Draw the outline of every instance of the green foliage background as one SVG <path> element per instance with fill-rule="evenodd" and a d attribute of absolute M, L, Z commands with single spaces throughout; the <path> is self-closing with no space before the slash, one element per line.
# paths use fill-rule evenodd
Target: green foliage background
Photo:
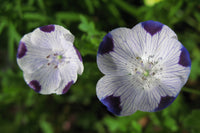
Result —
<path fill-rule="evenodd" d="M 62 133 L 66 132 L 73 133 L 164 133 L 200 133 L 200 81 L 200 38 L 200 0 L 164 0 L 150 7 L 141 0 L 60 0 L 0 0 L 0 11 L 0 103 L 0 133 Z M 162 111 L 158 112 L 148 113 L 139 111 L 130 116 L 124 117 L 117 117 L 108 112 L 104 106 L 99 101 L 96 96 L 96 84 L 98 80 L 102 75 L 98 69 L 96 63 L 96 55 L 98 47 L 104 35 L 111 30 L 118 27 L 127 27 L 131 28 L 138 23 L 147 20 L 154 20 L 162 22 L 172 28 L 177 34 L 180 40 L 189 51 L 192 61 L 191 74 L 187 83 L 174 103 Z M 79 50 L 83 58 L 85 69 L 83 75 L 79 77 L 77 83 L 73 85 L 69 91 L 64 95 L 59 96 L 55 95 L 41 95 L 35 92 L 26 85 L 23 78 L 22 73 L 16 62 L 16 54 L 19 41 L 23 35 L 32 31 L 36 28 L 47 24 L 59 24 L 70 30 L 75 36 L 75 45 Z"/>

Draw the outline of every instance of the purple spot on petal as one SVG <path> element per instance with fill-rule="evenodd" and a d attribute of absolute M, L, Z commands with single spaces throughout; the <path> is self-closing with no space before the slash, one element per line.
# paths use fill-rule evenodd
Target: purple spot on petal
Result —
<path fill-rule="evenodd" d="M 73 81 L 73 80 L 69 82 L 68 83 L 63 90 L 62 94 L 65 94 L 69 89 L 74 82 Z"/>
<path fill-rule="evenodd" d="M 114 46 L 112 36 L 109 32 L 103 39 L 103 40 L 100 44 L 98 51 L 99 54 L 103 54 L 108 53 L 112 51 L 113 51 Z"/>
<path fill-rule="evenodd" d="M 159 111 L 169 106 L 176 98 L 177 97 L 169 96 L 164 96 L 166 97 L 161 97 L 161 98 L 160 102 L 158 106 L 154 111 Z"/>
<path fill-rule="evenodd" d="M 20 42 L 19 45 L 17 55 L 18 58 L 21 58 L 26 54 L 27 50 L 26 46 L 24 42 Z"/>
<path fill-rule="evenodd" d="M 41 86 L 37 80 L 32 80 L 29 84 L 30 87 L 37 92 L 40 92 L 41 88 Z"/>
<path fill-rule="evenodd" d="M 55 30 L 55 26 L 53 25 L 48 25 L 40 27 L 40 30 L 44 32 L 51 32 Z"/>
<path fill-rule="evenodd" d="M 179 61 L 178 63 L 183 66 L 186 67 L 190 67 L 191 66 L 191 62 L 190 58 L 189 53 L 185 47 L 182 47 Z"/>
<path fill-rule="evenodd" d="M 161 30 L 163 26 L 163 24 L 159 22 L 150 20 L 148 21 L 146 21 L 141 23 L 144 29 L 153 36 L 155 34 L 160 31 L 161 31 Z"/>
<path fill-rule="evenodd" d="M 120 97 L 119 96 L 115 96 L 112 95 L 108 96 L 100 101 L 106 106 L 109 111 L 116 115 L 120 115 L 120 113 L 122 109 L 120 105 Z"/>
<path fill-rule="evenodd" d="M 80 61 L 82 62 L 82 58 L 80 52 L 74 47 L 76 51 L 76 53 L 78 56 Z"/>

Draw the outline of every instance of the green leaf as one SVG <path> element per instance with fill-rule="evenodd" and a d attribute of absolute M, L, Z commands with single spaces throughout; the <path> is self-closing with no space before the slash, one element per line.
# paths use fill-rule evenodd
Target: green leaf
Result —
<path fill-rule="evenodd" d="M 171 118 L 173 117 L 167 116 L 169 117 L 165 117 L 164 124 L 167 128 L 174 132 L 178 131 L 178 129 L 179 129 L 177 124 L 175 120 L 176 119 Z"/>
<path fill-rule="evenodd" d="M 7 25 L 8 22 L 7 21 L 5 18 L 0 18 L 1 22 L 0 23 L 0 34 L 1 34 L 3 30 Z"/>
<path fill-rule="evenodd" d="M 23 16 L 25 20 L 33 20 L 42 21 L 46 21 L 48 19 L 47 16 L 44 15 L 40 13 L 27 12 L 23 14 L 25 15 Z"/>
<path fill-rule="evenodd" d="M 48 122 L 45 120 L 45 116 L 43 116 L 40 121 L 40 126 L 43 132 L 44 133 L 53 133 L 52 125 Z"/>
<path fill-rule="evenodd" d="M 74 22 L 75 21 L 79 21 L 80 19 L 79 15 L 80 17 L 81 14 L 80 13 L 72 12 L 57 12 L 56 15 L 55 15 L 58 21 L 67 20 L 65 21 L 70 21 Z"/>
<path fill-rule="evenodd" d="M 89 13 L 94 13 L 94 7 L 92 2 L 94 1 L 89 0 L 85 0 L 85 2 L 87 6 Z"/>
<path fill-rule="evenodd" d="M 81 25 L 80 23 L 79 28 L 80 30 L 85 32 L 89 34 L 87 35 L 92 35 L 97 33 L 96 29 L 95 28 L 95 24 L 93 22 L 89 21 L 88 20 L 85 16 L 81 15 L 80 14 Z"/>
<path fill-rule="evenodd" d="M 20 40 L 20 36 L 18 32 L 16 30 L 15 25 L 11 22 L 9 22 L 8 35 L 9 36 L 8 43 L 8 47 L 9 59 L 10 61 L 14 61 L 15 55 L 15 46 L 14 48 L 15 44 L 19 45 L 18 44 Z"/>
<path fill-rule="evenodd" d="M 184 128 L 189 129 L 187 130 L 191 131 L 195 133 L 198 133 L 200 130 L 200 125 L 199 127 L 200 123 L 200 110 L 193 110 L 192 113 L 188 114 L 188 116 L 186 116 L 183 122 Z"/>
<path fill-rule="evenodd" d="M 41 8 L 44 13 L 45 11 L 45 6 L 43 0 L 37 0 L 38 6 L 39 4 L 40 10 Z"/>
<path fill-rule="evenodd" d="M 137 16 L 137 8 L 133 5 L 121 0 L 116 0 L 114 1 L 117 6 L 125 11 L 133 16 Z"/>
<path fill-rule="evenodd" d="M 132 121 L 131 125 L 132 125 L 133 128 L 136 133 L 142 133 L 142 128 L 140 124 L 136 121 Z"/>

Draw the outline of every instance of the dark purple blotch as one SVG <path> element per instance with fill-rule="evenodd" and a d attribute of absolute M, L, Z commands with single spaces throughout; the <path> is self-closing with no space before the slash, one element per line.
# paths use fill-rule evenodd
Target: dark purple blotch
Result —
<path fill-rule="evenodd" d="M 182 47 L 181 50 L 180 59 L 179 57 L 179 62 L 178 63 L 183 66 L 186 67 L 190 67 L 191 66 L 191 62 L 190 58 L 189 53 L 185 47 Z"/>
<path fill-rule="evenodd" d="M 82 62 L 82 58 L 80 52 L 74 47 L 76 51 L 76 53 L 78 56 L 80 61 Z"/>
<path fill-rule="evenodd" d="M 103 40 L 100 44 L 98 51 L 98 53 L 102 55 L 106 53 L 108 53 L 112 51 L 113 51 L 114 45 L 112 36 L 109 32 L 103 39 Z"/>
<path fill-rule="evenodd" d="M 21 58 L 26 54 L 27 50 L 26 46 L 24 42 L 20 42 L 19 45 L 17 54 L 17 58 Z"/>
<path fill-rule="evenodd" d="M 53 25 L 48 25 L 40 27 L 40 30 L 44 32 L 49 32 L 49 33 L 55 30 L 55 26 Z"/>
<path fill-rule="evenodd" d="M 165 97 L 161 97 L 160 102 L 158 106 L 154 111 L 158 111 L 162 110 L 170 105 L 176 98 L 177 97 L 169 96 L 163 96 Z"/>
<path fill-rule="evenodd" d="M 40 92 L 41 88 L 41 87 L 40 83 L 36 80 L 32 80 L 29 84 L 29 85 L 34 91 L 39 92 Z"/>
<path fill-rule="evenodd" d="M 68 83 L 64 88 L 62 92 L 62 94 L 65 94 L 69 89 L 74 82 L 73 81 L 73 80 L 69 82 Z"/>
<path fill-rule="evenodd" d="M 122 107 L 120 105 L 120 96 L 115 96 L 112 95 L 108 96 L 101 100 L 102 103 L 106 106 L 109 111 L 116 115 L 120 115 L 120 113 L 122 109 Z"/>
<path fill-rule="evenodd" d="M 151 20 L 147 21 L 141 23 L 144 29 L 153 36 L 155 34 L 160 31 L 161 31 L 161 30 L 163 26 L 163 24 L 159 22 Z"/>

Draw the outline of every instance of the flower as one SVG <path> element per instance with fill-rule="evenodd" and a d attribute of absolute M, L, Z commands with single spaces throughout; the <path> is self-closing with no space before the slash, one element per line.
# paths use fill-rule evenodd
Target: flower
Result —
<path fill-rule="evenodd" d="M 23 36 L 19 44 L 17 56 L 17 62 L 20 68 L 22 69 L 25 81 L 32 89 L 39 93 L 44 94 L 50 94 L 54 93 L 59 94 L 63 94 L 67 92 L 71 86 L 71 85 L 75 83 L 77 79 L 77 73 L 82 75 L 83 69 L 83 65 L 81 56 L 77 49 L 73 46 L 74 36 L 68 30 L 61 26 L 57 25 L 48 25 L 35 29 L 34 31 Z"/>
<path fill-rule="evenodd" d="M 127 28 L 117 28 L 108 33 L 103 39 L 99 47 L 97 57 L 97 63 L 98 67 L 103 74 L 105 74 L 98 82 L 96 88 L 97 97 L 107 108 L 111 112 L 116 115 L 123 116 L 130 115 L 138 110 L 148 112 L 160 111 L 170 105 L 175 100 L 181 89 L 187 81 L 189 74 L 190 74 L 191 62 L 187 49 L 178 41 L 175 33 L 167 26 L 162 24 L 162 23 L 150 20 L 150 21 L 141 22 L 131 29 Z"/>

